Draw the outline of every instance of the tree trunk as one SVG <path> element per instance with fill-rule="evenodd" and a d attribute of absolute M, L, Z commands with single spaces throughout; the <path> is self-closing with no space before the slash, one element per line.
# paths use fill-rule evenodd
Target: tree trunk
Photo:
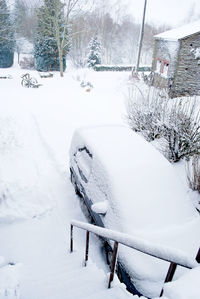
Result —
<path fill-rule="evenodd" d="M 60 72 L 60 76 L 63 77 L 64 77 L 63 66 L 63 59 L 62 52 L 61 54 L 59 50 L 59 58 Z"/>

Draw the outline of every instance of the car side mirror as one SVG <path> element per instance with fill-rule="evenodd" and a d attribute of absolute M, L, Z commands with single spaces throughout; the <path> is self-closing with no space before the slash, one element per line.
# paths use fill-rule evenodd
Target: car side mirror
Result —
<path fill-rule="evenodd" d="M 92 211 L 98 214 L 105 215 L 107 213 L 108 209 L 108 201 L 106 200 L 107 201 L 98 202 L 92 205 L 91 207 Z"/>

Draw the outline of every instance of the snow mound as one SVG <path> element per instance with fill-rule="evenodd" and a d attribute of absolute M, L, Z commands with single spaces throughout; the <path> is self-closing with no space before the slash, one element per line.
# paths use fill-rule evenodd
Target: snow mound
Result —
<path fill-rule="evenodd" d="M 164 295 L 170 299 L 186 299 L 190 298 L 195 299 L 199 299 L 200 297 L 199 281 L 200 271 L 200 266 L 189 271 L 182 276 L 182 277 L 175 281 L 167 283 L 164 288 Z"/>
<path fill-rule="evenodd" d="M 19 272 L 21 265 L 19 264 L 13 265 L 9 265 L 9 264 L 2 267 L 0 267 L 0 299 L 19 299 Z"/>
<path fill-rule="evenodd" d="M 33 118 L 27 109 L 22 109 L 22 111 L 16 111 L 14 112 L 5 105 L 4 110 L 0 112 L 0 197 L 0 223 L 8 223 L 20 219 L 36 217 L 40 216 L 48 211 L 52 209 L 52 201 L 50 200 L 50 196 L 48 180 L 48 171 L 51 166 L 47 158 L 47 152 L 46 152 L 39 135 L 38 130 Z"/>

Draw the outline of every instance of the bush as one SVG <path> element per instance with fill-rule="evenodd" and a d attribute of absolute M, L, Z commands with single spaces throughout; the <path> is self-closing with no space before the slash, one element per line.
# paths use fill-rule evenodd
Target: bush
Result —
<path fill-rule="evenodd" d="M 187 162 L 186 167 L 187 177 L 189 185 L 190 188 L 194 191 L 198 191 L 200 194 L 200 166 L 199 155 L 195 155 Z"/>
<path fill-rule="evenodd" d="M 176 162 L 184 158 L 188 159 L 192 156 L 200 153 L 200 118 L 199 113 L 196 112 L 196 99 L 189 98 L 188 102 L 184 102 L 183 100 L 169 100 L 165 93 L 162 93 L 154 88 L 150 88 L 148 93 L 145 95 L 140 91 L 139 101 L 136 101 L 132 94 L 129 98 L 126 118 L 129 125 L 133 130 L 142 134 L 147 141 L 152 141 L 159 137 L 162 142 L 160 145 L 160 149 L 169 161 Z"/>
<path fill-rule="evenodd" d="M 200 160 L 199 155 L 195 155 L 187 162 L 186 167 L 187 178 L 189 186 L 193 191 L 197 191 L 196 197 L 193 196 L 193 197 L 194 204 L 196 208 L 200 213 L 200 204 L 199 195 L 198 193 L 200 193 Z"/>
<path fill-rule="evenodd" d="M 21 60 L 19 64 L 22 69 L 27 69 L 31 70 L 29 69 L 34 69 L 34 58 L 33 56 L 31 57 L 25 57 Z"/>
<path fill-rule="evenodd" d="M 135 67 L 132 65 L 95 65 L 94 68 L 95 71 L 127 71 L 131 72 Z M 139 69 L 140 72 L 150 71 L 151 69 L 151 67 L 147 66 L 141 66 Z"/>
<path fill-rule="evenodd" d="M 9 50 L 10 49 L 5 50 L 1 50 L 0 48 L 0 68 L 8 68 L 12 66 L 14 61 L 14 52 Z"/>
<path fill-rule="evenodd" d="M 137 103 L 133 98 L 133 94 L 129 94 L 127 109 L 127 116 L 126 118 L 128 123 L 132 130 L 136 132 L 140 132 L 144 136 L 147 141 L 152 141 L 156 138 L 160 137 L 162 133 L 162 127 L 163 119 L 165 114 L 166 102 L 166 98 L 164 94 L 162 94 L 154 88 L 151 88 L 145 97 L 139 89 L 140 95 L 136 92 L 135 94 L 137 98 Z"/>
<path fill-rule="evenodd" d="M 200 154 L 200 119 L 199 114 L 196 114 L 196 100 L 191 99 L 190 97 L 189 102 L 182 102 L 182 100 L 178 100 L 171 105 L 166 112 L 166 114 L 163 126 L 163 132 L 162 134 L 165 139 L 167 143 L 166 156 L 171 161 L 176 162 L 183 158 L 189 159 L 192 155 Z"/>

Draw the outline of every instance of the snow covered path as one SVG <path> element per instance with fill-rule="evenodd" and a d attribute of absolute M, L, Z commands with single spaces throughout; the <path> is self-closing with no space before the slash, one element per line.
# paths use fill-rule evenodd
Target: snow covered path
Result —
<path fill-rule="evenodd" d="M 42 299 L 85 298 L 89 295 L 94 299 L 94 292 L 101 291 L 99 297 L 112 298 L 123 298 L 131 296 L 118 283 L 117 290 L 106 290 L 107 280 L 105 272 L 99 269 L 92 263 L 87 269 L 82 267 L 82 262 L 84 253 L 85 233 L 76 231 L 76 248 L 79 253 L 69 254 L 69 223 L 71 219 L 85 220 L 80 209 L 79 204 L 69 179 L 68 158 L 68 149 L 74 129 L 79 126 L 97 123 L 106 123 L 121 122 L 121 113 L 122 101 L 112 97 L 108 102 L 104 95 L 110 96 L 114 86 L 109 86 L 110 82 L 103 89 L 101 85 L 101 79 L 91 94 L 86 93 L 80 86 L 80 82 L 73 78 L 72 74 L 67 74 L 65 78 L 43 79 L 41 89 L 30 89 L 22 88 L 20 84 L 20 76 L 23 71 L 11 68 L 13 79 L 0 81 L 0 88 L 4 96 L 0 98 L 2 110 L 0 114 L 1 128 L 0 137 L 4 148 L 0 147 L 2 171 L 0 185 L 0 196 L 7 199 L 1 202 L 0 221 L 0 240 L 1 246 L 0 255 L 4 256 L 7 262 L 21 263 L 20 290 L 20 299 Z M 106 270 L 96 238 L 95 242 L 91 242 L 90 256 L 98 266 Z M 116 111 L 113 111 L 113 104 L 115 100 Z M 106 105 L 102 107 L 102 98 Z M 33 72 L 33 77 L 38 75 Z M 6 72 L 9 70 L 0 70 Z"/>

